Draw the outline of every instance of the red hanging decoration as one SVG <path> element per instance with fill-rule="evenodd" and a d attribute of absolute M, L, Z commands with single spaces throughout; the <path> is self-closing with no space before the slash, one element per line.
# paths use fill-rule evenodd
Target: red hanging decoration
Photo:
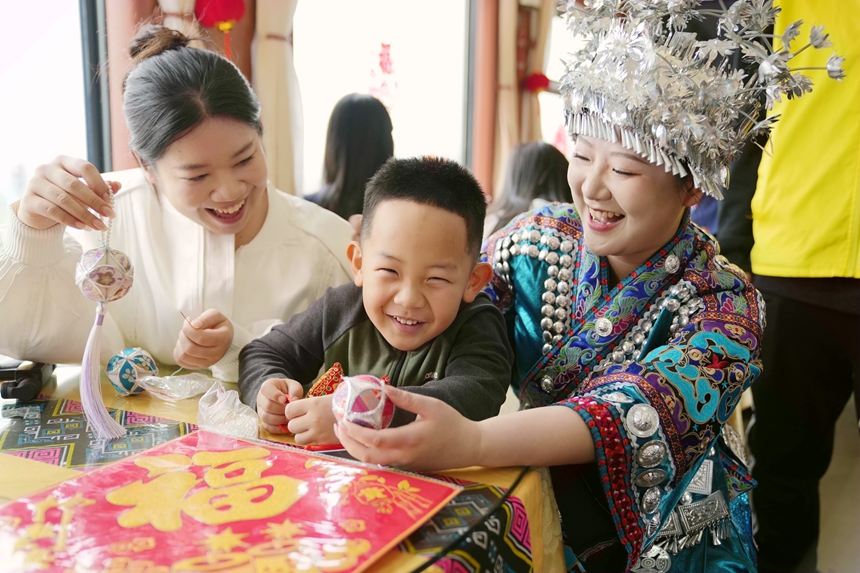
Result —
<path fill-rule="evenodd" d="M 224 46 L 225 56 L 232 60 L 230 36 L 230 32 L 235 23 L 243 17 L 246 9 L 244 0 L 197 0 L 195 4 L 195 16 L 201 25 L 211 28 L 216 27 L 224 33 Z"/>
<path fill-rule="evenodd" d="M 523 86 L 525 90 L 534 93 L 539 93 L 549 88 L 550 84 L 548 77 L 541 73 L 533 73 L 525 78 Z"/>

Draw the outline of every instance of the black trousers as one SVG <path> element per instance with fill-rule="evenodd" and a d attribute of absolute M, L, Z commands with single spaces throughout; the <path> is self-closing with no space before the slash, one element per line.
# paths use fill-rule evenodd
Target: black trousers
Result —
<path fill-rule="evenodd" d="M 763 290 L 767 323 L 762 345 L 763 375 L 753 384 L 754 414 L 748 435 L 753 461 L 752 475 L 759 482 L 751 497 L 758 527 L 756 535 L 759 552 L 759 572 L 815 571 L 820 517 L 819 482 L 829 466 L 833 448 L 835 423 L 852 393 L 860 416 L 860 316 L 821 305 L 814 305 Z"/>

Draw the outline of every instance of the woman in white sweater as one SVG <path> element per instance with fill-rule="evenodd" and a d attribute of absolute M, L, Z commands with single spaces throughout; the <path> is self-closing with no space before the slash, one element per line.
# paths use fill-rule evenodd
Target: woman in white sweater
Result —
<path fill-rule="evenodd" d="M 187 47 L 188 38 L 164 27 L 150 26 L 133 41 L 130 52 L 136 64 L 126 79 L 123 108 L 130 134 L 130 145 L 142 169 L 103 176 L 88 162 L 63 156 L 37 169 L 21 200 L 11 206 L 10 222 L 0 238 L 0 354 L 54 363 L 80 362 L 95 307 L 74 284 L 74 267 L 82 252 L 97 245 L 102 223 L 91 211 L 114 218 L 110 246 L 128 254 L 135 268 L 134 286 L 126 297 L 108 305 L 102 344 L 102 362 L 123 347 L 141 346 L 160 362 L 195 369 L 210 368 L 218 379 L 237 380 L 239 351 L 247 343 L 306 307 L 329 287 L 341 284 L 351 278 L 345 252 L 353 231 L 345 221 L 315 205 L 283 193 L 268 184 L 257 98 L 234 64 L 214 52 Z M 112 181 L 111 175 L 120 175 L 125 181 Z"/>

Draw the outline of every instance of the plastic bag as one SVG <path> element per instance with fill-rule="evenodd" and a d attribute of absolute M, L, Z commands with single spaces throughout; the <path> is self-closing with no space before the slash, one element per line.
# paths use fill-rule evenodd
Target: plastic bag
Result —
<path fill-rule="evenodd" d="M 254 439 L 258 437 L 259 424 L 256 412 L 251 408 L 240 401 L 238 393 L 234 390 L 226 390 L 220 381 L 216 381 L 199 400 L 198 421 L 198 426 L 203 429 L 236 437 Z"/>
<path fill-rule="evenodd" d="M 157 376 L 147 376 L 138 380 L 138 384 L 156 397 L 169 401 L 176 401 L 196 396 L 206 392 L 217 380 L 200 373 L 191 373 L 186 375 L 161 377 Z"/>

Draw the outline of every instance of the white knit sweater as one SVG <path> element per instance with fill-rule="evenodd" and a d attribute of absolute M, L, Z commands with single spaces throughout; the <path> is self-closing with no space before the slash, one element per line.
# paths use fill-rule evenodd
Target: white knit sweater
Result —
<path fill-rule="evenodd" d="M 269 184 L 267 219 L 256 237 L 248 244 L 234 250 L 234 236 L 214 234 L 180 214 L 164 197 L 160 198 L 138 170 L 108 174 L 105 178 L 125 183 L 117 196 L 110 246 L 129 255 L 135 270 L 133 287 L 125 298 L 108 304 L 102 339 L 102 363 L 123 347 L 141 346 L 163 364 L 174 364 L 173 353 L 183 320 L 179 310 L 192 319 L 210 307 L 219 310 L 234 323 L 234 340 L 226 355 L 212 367 L 213 376 L 229 382 L 238 379 L 238 353 L 244 345 L 305 308 L 329 287 L 340 285 L 351 278 L 346 251 L 353 229 L 342 219 L 310 202 L 282 193 Z M 10 222 L 0 236 L 0 354 L 50 363 L 79 363 L 94 319 L 95 304 L 83 297 L 74 282 L 74 268 L 83 250 L 98 247 L 98 232 L 79 232 L 59 225 L 42 231 L 27 227 L 10 212 Z"/>

